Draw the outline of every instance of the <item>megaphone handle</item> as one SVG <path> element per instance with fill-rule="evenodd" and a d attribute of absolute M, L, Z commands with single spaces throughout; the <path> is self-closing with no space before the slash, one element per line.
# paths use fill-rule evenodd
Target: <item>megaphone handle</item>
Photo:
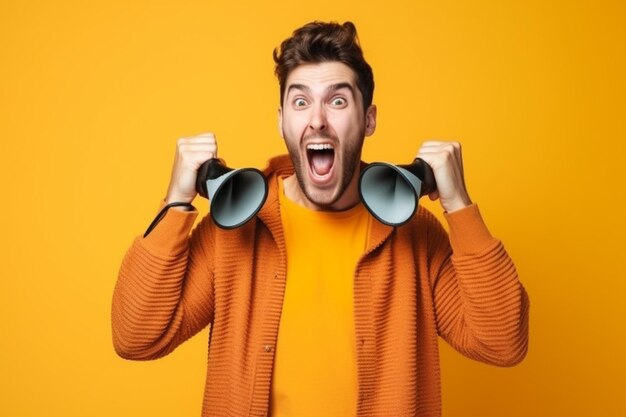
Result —
<path fill-rule="evenodd" d="M 433 171 L 429 164 L 421 158 L 416 158 L 413 163 L 415 166 L 415 172 L 418 177 L 422 182 L 420 197 L 431 193 L 436 190 L 436 183 Z"/>
<path fill-rule="evenodd" d="M 203 197 L 208 198 L 208 192 L 206 184 L 207 180 L 217 178 L 222 175 L 230 171 L 232 169 L 227 168 L 223 160 L 216 158 L 211 158 L 203 163 L 199 168 L 197 172 L 196 185 L 196 191 Z"/>

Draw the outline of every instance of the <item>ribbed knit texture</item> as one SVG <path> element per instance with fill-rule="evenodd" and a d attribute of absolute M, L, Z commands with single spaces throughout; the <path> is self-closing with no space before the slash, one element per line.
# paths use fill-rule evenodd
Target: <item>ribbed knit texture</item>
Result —
<path fill-rule="evenodd" d="M 467 357 L 500 366 L 511 366 L 522 360 L 527 350 L 528 330 L 528 298 L 518 279 L 513 263 L 501 243 L 490 235 L 476 206 L 445 215 L 450 229 L 450 238 L 434 216 L 421 207 L 412 221 L 396 229 L 372 220 L 368 246 L 357 267 L 354 280 L 355 336 L 357 347 L 358 393 L 357 416 L 441 416 L 441 404 L 438 335 Z M 286 259 L 277 193 L 277 178 L 293 174 L 288 156 L 273 158 L 266 170 L 270 186 L 268 200 L 255 220 L 236 230 L 219 230 L 207 215 L 189 236 L 197 211 L 185 212 L 171 209 L 147 237 L 136 237 L 122 262 L 112 304 L 113 343 L 119 355 L 129 359 L 154 359 L 167 354 L 207 325 L 212 327 L 202 416 L 266 416 L 268 410 L 273 361 L 285 287 Z"/>

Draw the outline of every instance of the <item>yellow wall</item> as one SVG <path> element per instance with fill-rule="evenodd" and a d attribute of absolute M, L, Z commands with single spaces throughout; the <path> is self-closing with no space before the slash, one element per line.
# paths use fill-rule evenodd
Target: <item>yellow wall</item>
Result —
<path fill-rule="evenodd" d="M 375 71 L 378 132 L 366 142 L 365 159 L 409 162 L 425 138 L 459 139 L 463 144 L 470 197 L 478 202 L 493 233 L 505 241 L 531 297 L 531 345 L 526 361 L 514 369 L 501 369 L 469 361 L 442 344 L 444 416 L 626 416 L 624 389 L 626 339 L 624 174 L 626 131 L 625 3 L 621 1 L 369 1 L 276 1 L 262 6 L 231 1 L 130 2 L 112 1 L 3 1 L 0 5 L 0 136 L 2 188 L 0 310 L 0 416 L 199 416 L 203 386 L 207 337 L 206 330 L 166 359 L 145 363 L 125 361 L 115 356 L 111 342 L 109 302 L 121 259 L 132 238 L 145 230 L 166 190 L 176 138 L 211 130 L 217 133 L 221 154 L 232 166 L 263 166 L 267 157 L 284 150 L 275 126 L 278 93 L 270 51 L 296 27 L 313 19 L 354 20 L 366 54 Z"/>

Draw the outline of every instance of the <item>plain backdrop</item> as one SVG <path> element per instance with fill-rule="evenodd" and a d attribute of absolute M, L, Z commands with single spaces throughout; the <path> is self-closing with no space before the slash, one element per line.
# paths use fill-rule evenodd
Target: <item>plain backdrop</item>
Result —
<path fill-rule="evenodd" d="M 132 239 L 143 232 L 152 219 L 168 185 L 177 138 L 209 131 L 216 132 L 220 155 L 232 166 L 263 167 L 270 156 L 286 151 L 277 131 L 278 84 L 273 74 L 272 50 L 297 27 L 314 19 L 355 22 L 365 54 L 375 71 L 378 131 L 365 142 L 364 160 L 409 163 L 425 139 L 459 140 L 463 145 L 467 186 L 494 235 L 505 242 L 531 299 L 530 350 L 524 363 L 505 369 L 472 362 L 441 343 L 444 416 L 625 416 L 626 289 L 624 192 L 626 137 L 625 3 L 621 1 L 384 1 L 247 2 L 229 1 L 2 1 L 0 5 L 0 171 L 2 179 L 0 313 L 0 415 L 10 417 L 199 416 L 204 386 L 208 333 L 206 329 L 168 357 L 154 362 L 129 362 L 116 356 L 111 341 L 110 304 L 120 262 Z M 438 203 L 422 201 L 442 219 Z M 208 203 L 197 200 L 196 205 L 205 216 Z"/>

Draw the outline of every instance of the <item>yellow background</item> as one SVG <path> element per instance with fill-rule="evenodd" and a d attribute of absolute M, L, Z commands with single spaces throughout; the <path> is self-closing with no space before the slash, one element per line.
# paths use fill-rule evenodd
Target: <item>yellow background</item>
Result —
<path fill-rule="evenodd" d="M 367 57 L 375 71 L 378 130 L 366 143 L 364 159 L 409 162 L 425 138 L 458 139 L 463 143 L 468 187 L 494 234 L 505 241 L 531 297 L 530 352 L 517 368 L 501 369 L 470 361 L 442 344 L 444 416 L 626 416 L 626 302 L 624 183 L 626 128 L 625 2 L 619 1 L 391 1 L 239 2 L 6 1 L 0 3 L 0 137 L 2 185 L 0 311 L 0 416 L 199 416 L 204 383 L 207 336 L 206 330 L 167 358 L 153 362 L 129 362 L 116 357 L 111 344 L 110 300 L 121 258 L 134 236 L 144 232 L 167 188 L 177 137 L 216 131 L 221 154 L 231 166 L 263 166 L 268 157 L 285 149 L 275 129 L 278 91 L 270 52 L 295 28 L 313 19 L 355 21 Z M 426 202 L 440 215 L 439 206 Z M 197 205 L 205 213 L 206 202 Z"/>

